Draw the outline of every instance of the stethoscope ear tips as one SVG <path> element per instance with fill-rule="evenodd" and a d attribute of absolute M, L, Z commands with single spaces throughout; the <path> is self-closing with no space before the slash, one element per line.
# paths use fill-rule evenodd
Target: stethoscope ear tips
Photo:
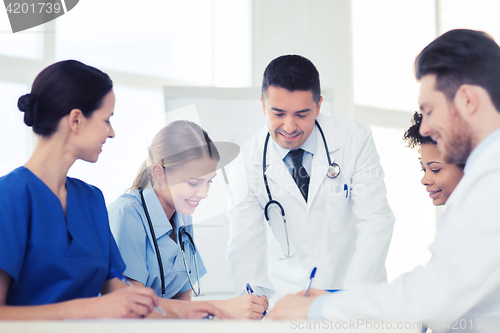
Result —
<path fill-rule="evenodd" d="M 333 162 L 328 168 L 327 175 L 330 179 L 333 179 L 337 177 L 340 173 L 340 167 L 337 163 Z"/>

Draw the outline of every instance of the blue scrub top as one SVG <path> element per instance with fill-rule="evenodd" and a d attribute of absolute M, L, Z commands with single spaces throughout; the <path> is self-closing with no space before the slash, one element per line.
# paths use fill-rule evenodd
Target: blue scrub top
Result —
<path fill-rule="evenodd" d="M 13 281 L 8 291 L 6 301 L 6 305 L 39 305 L 65 301 L 77 298 L 98 296 L 105 280 L 113 278 L 108 270 L 113 267 L 123 273 L 125 266 L 109 228 L 107 213 L 103 196 L 100 190 L 77 179 L 66 178 L 67 200 L 66 217 L 59 199 L 41 180 L 25 167 L 20 167 L 0 179 L 0 267 L 4 271 L 11 276 Z"/>
<path fill-rule="evenodd" d="M 161 283 L 158 262 L 149 226 L 142 204 L 139 190 L 135 190 L 130 193 L 124 194 L 108 206 L 108 210 L 111 229 L 127 267 L 124 274 L 128 277 L 154 289 L 157 294 L 161 297 Z M 179 245 L 170 238 L 172 227 L 154 190 L 148 187 L 143 192 L 147 208 L 152 222 L 164 269 L 166 291 L 165 298 L 173 298 L 177 293 L 191 290 Z M 193 229 L 191 216 L 176 212 L 174 216 L 177 237 L 180 228 L 184 228 L 193 237 Z M 188 244 L 186 235 L 183 239 L 185 246 L 186 260 L 193 284 L 197 282 L 197 277 L 192 247 Z M 196 253 L 200 278 L 206 273 L 206 269 L 198 252 Z"/>

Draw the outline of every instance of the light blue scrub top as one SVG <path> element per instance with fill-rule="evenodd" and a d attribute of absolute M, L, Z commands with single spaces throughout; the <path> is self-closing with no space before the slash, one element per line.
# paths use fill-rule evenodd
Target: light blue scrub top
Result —
<path fill-rule="evenodd" d="M 0 264 L 0 269 L 6 272 L 12 279 L 6 298 L 6 305 L 39 305 L 60 302 L 85 297 L 93 297 L 98 296 L 105 280 L 115 277 L 109 272 L 110 267 L 122 272 L 126 269 L 109 228 L 107 212 L 103 196 L 100 190 L 77 179 L 66 178 L 67 199 L 66 216 L 56 195 L 35 175 L 26 167 L 20 167 L 0 179 Z"/>
<path fill-rule="evenodd" d="M 122 195 L 108 206 L 108 210 L 111 229 L 123 258 L 127 266 L 124 274 L 128 277 L 154 289 L 157 294 L 161 297 L 161 283 L 158 262 L 148 222 L 142 204 L 140 192 L 136 190 Z M 147 188 L 143 192 L 148 211 L 152 222 L 164 269 L 165 279 L 165 298 L 171 298 L 180 292 L 190 291 L 191 287 L 187 275 L 179 245 L 170 238 L 172 228 L 157 196 L 153 189 Z M 176 238 L 182 226 L 194 238 L 191 216 L 176 212 L 174 218 L 176 230 Z M 197 282 L 197 277 L 192 248 L 185 235 L 184 238 L 186 259 L 193 284 Z M 197 254 L 198 269 L 200 277 L 207 273 L 199 253 Z"/>

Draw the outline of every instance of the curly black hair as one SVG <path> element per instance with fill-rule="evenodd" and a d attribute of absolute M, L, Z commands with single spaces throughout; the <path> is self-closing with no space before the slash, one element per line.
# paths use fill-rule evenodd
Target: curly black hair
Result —
<path fill-rule="evenodd" d="M 407 144 L 408 147 L 413 148 L 418 148 L 419 151 L 422 144 L 438 144 L 430 137 L 425 137 L 419 134 L 419 130 L 422 120 L 422 115 L 419 111 L 415 111 L 412 118 L 412 125 L 409 129 L 405 131 L 403 139 Z"/>

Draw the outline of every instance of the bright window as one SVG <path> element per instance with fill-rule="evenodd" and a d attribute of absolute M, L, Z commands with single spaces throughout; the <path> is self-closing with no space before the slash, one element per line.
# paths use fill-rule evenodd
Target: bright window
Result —
<path fill-rule="evenodd" d="M 41 27 L 39 26 L 20 32 L 13 34 L 7 14 L 2 5 L 0 8 L 0 55 L 23 58 L 34 59 L 38 59 L 40 55 L 42 40 Z"/>
<path fill-rule="evenodd" d="M 26 85 L 3 82 L 0 82 L 0 109 L 0 142 L 2 142 L 0 152 L 0 177 L 25 163 L 29 148 L 29 132 L 32 130 L 24 124 L 24 114 L 18 109 L 17 104 L 18 98 L 22 95 L 27 93 L 28 88 Z"/>
<path fill-rule="evenodd" d="M 352 11 L 354 96 L 354 104 L 365 105 L 389 109 L 413 111 L 417 109 L 418 87 L 413 72 L 413 63 L 416 56 L 435 36 L 435 15 L 434 0 L 352 0 Z"/>
<path fill-rule="evenodd" d="M 441 26 L 442 32 L 457 28 L 463 28 L 483 30 L 492 35 L 499 43 L 500 39 L 500 26 L 498 23 L 498 15 L 500 11 L 500 2 L 489 0 L 441 0 Z"/>
<path fill-rule="evenodd" d="M 104 194 L 107 205 L 113 201 L 130 187 L 141 164 L 147 157 L 147 149 L 157 131 L 165 125 L 165 115 L 163 93 L 116 86 L 114 90 L 116 97 L 116 102 L 114 114 L 111 118 L 111 123 L 116 134 L 115 138 L 107 140 L 97 162 L 93 164 L 78 160 L 70 170 L 69 176 L 78 178 L 100 188 Z"/>
<path fill-rule="evenodd" d="M 56 59 L 60 60 L 73 58 L 103 69 L 163 77 L 203 85 L 236 86 L 247 86 L 251 84 L 250 51 L 250 0 L 194 0 L 180 1 L 170 0 L 141 2 L 118 0 L 87 0 L 79 2 L 76 8 L 57 20 Z"/>

